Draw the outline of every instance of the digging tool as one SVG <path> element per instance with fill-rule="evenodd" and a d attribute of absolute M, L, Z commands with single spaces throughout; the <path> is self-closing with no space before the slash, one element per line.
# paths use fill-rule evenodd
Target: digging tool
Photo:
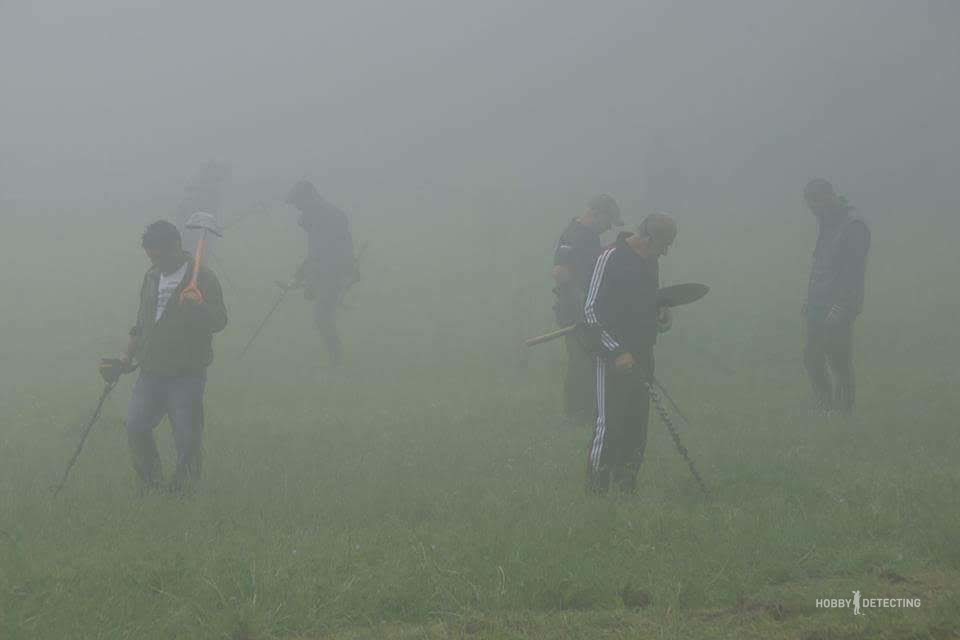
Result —
<path fill-rule="evenodd" d="M 670 308 L 689 304 L 703 298 L 709 291 L 709 286 L 697 283 L 686 283 L 660 288 L 657 295 L 658 301 L 658 306 Z M 525 340 L 525 345 L 529 347 L 545 343 L 574 332 L 579 325 L 572 325 L 548 333 Z"/>
<path fill-rule="evenodd" d="M 281 290 L 279 295 L 270 309 L 258 326 L 241 352 L 239 358 L 244 356 L 274 313 L 283 301 L 287 293 L 292 290 L 298 288 L 296 277 L 294 280 L 288 283 L 284 283 L 279 281 L 275 283 Z"/>
<path fill-rule="evenodd" d="M 63 475 L 59 483 L 54 487 L 53 497 L 56 497 L 66 484 L 69 474 L 78 459 L 87 438 L 93 427 L 101 415 L 102 408 L 107 398 L 118 382 L 122 373 L 134 372 L 139 365 L 134 365 L 133 367 L 125 369 L 119 374 L 111 380 L 107 382 L 100 396 L 94 411 L 90 419 L 82 431 L 80 440 L 64 471 Z"/>
<path fill-rule="evenodd" d="M 197 285 L 199 270 L 202 263 L 206 243 L 207 233 L 211 233 L 222 238 L 222 234 L 213 215 L 209 213 L 197 211 L 186 221 L 185 228 L 201 230 L 202 234 L 197 246 L 191 279 L 186 287 L 180 293 L 180 302 L 191 296 L 202 302 L 203 297 Z"/>

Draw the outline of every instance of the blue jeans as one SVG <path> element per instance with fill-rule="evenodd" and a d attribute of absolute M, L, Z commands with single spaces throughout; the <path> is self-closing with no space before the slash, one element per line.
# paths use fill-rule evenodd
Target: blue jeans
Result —
<path fill-rule="evenodd" d="M 160 461 L 153 432 L 165 416 L 169 418 L 172 427 L 177 459 L 173 485 L 174 489 L 184 489 L 194 480 L 199 478 L 201 466 L 202 434 L 204 422 L 203 409 L 203 399 L 206 377 L 205 371 L 181 376 L 165 376 L 141 372 L 134 386 L 127 414 L 126 429 L 135 469 L 144 487 L 151 488 L 159 486 L 161 479 Z"/>

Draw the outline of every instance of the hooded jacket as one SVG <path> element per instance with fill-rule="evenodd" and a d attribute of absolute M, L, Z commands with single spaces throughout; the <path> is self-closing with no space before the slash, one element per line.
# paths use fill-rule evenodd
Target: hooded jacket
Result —
<path fill-rule="evenodd" d="M 630 352 L 638 359 L 645 360 L 651 353 L 657 337 L 659 274 L 659 264 L 657 258 L 646 258 L 639 255 L 626 243 L 626 237 L 620 236 L 614 245 L 603 252 L 598 259 L 589 286 L 584 312 L 587 328 L 599 333 L 599 341 L 602 354 L 613 357 L 625 352 Z"/>
<path fill-rule="evenodd" d="M 852 317 L 860 313 L 863 305 L 866 262 L 870 244 L 870 230 L 862 219 L 843 212 L 832 218 L 818 220 L 818 238 L 813 256 L 807 296 L 808 309 L 815 311 L 835 306 L 845 311 Z"/>
<path fill-rule="evenodd" d="M 213 359 L 212 340 L 213 334 L 223 330 L 227 324 L 227 314 L 220 285 L 213 272 L 202 265 L 199 271 L 197 284 L 205 301 L 199 304 L 181 303 L 180 294 L 192 278 L 193 258 L 185 253 L 187 268 L 183 279 L 169 300 L 160 319 L 155 321 L 160 273 L 158 267 L 152 267 L 145 273 L 140 292 L 140 300 L 136 323 L 129 333 L 135 340 L 133 355 L 144 372 L 160 375 L 189 375 L 203 372 Z"/>

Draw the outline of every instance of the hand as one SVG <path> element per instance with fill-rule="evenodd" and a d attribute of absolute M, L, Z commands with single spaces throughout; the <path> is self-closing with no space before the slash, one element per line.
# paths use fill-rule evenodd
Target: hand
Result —
<path fill-rule="evenodd" d="M 657 328 L 658 333 L 664 333 L 670 330 L 672 326 L 672 310 L 668 307 L 660 307 L 658 311 Z"/>
<path fill-rule="evenodd" d="M 193 288 L 189 288 L 182 291 L 180 298 L 181 302 L 193 305 L 203 303 L 204 301 L 202 294 L 198 289 Z"/>
<path fill-rule="evenodd" d="M 551 271 L 551 275 L 558 284 L 568 284 L 572 279 L 572 273 L 568 266 L 561 265 L 555 265 Z"/>
<path fill-rule="evenodd" d="M 631 352 L 626 352 L 619 355 L 614 361 L 615 370 L 621 373 L 631 372 L 635 364 L 635 360 Z"/>
<path fill-rule="evenodd" d="M 117 381 L 120 376 L 133 370 L 132 363 L 127 356 L 122 358 L 105 358 L 101 359 L 98 369 L 101 376 L 106 382 L 111 384 Z"/>

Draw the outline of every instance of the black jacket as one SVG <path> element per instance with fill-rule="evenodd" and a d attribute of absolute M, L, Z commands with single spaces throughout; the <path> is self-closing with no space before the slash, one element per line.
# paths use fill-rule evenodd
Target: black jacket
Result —
<path fill-rule="evenodd" d="M 645 360 L 651 352 L 657 337 L 657 318 L 658 314 L 657 295 L 659 287 L 659 267 L 657 259 L 640 257 L 621 237 L 613 246 L 605 250 L 597 260 L 588 291 L 584 311 L 588 333 L 597 333 L 601 354 L 613 357 L 625 352 L 632 352 L 637 359 Z"/>
<path fill-rule="evenodd" d="M 162 375 L 186 375 L 202 372 L 213 360 L 212 340 L 213 334 L 223 330 L 227 324 L 227 314 L 220 285 L 212 271 L 201 265 L 198 275 L 198 286 L 204 299 L 201 304 L 183 304 L 179 302 L 180 294 L 190 281 L 192 274 L 193 258 L 186 255 L 187 268 L 183 279 L 169 300 L 162 316 L 156 322 L 157 296 L 160 273 L 156 267 L 150 268 L 143 279 L 136 325 L 131 329 L 130 335 L 136 339 L 134 356 L 141 366 L 141 371 Z"/>
<path fill-rule="evenodd" d="M 865 222 L 845 212 L 828 220 L 821 220 L 811 270 L 808 288 L 807 305 L 812 308 L 838 306 L 852 316 L 859 314 L 863 307 L 866 263 L 870 245 L 870 232 Z"/>
<path fill-rule="evenodd" d="M 339 276 L 350 272 L 353 265 L 353 242 L 348 217 L 341 209 L 321 199 L 307 207 L 302 213 L 298 223 L 306 231 L 308 244 L 306 262 L 312 265 L 312 269 L 319 275 L 334 275 Z"/>

